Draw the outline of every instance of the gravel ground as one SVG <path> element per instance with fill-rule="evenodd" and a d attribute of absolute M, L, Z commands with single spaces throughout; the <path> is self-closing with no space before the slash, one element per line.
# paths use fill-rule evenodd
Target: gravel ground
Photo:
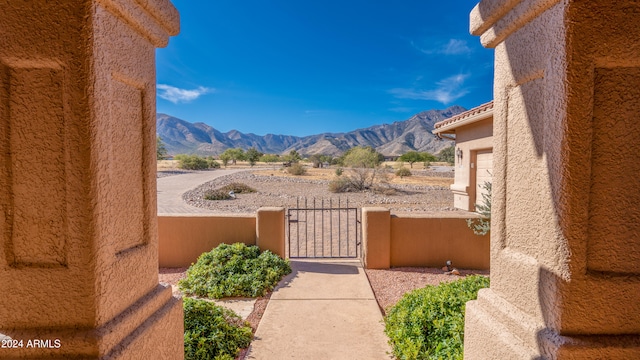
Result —
<path fill-rule="evenodd" d="M 250 172 L 241 172 L 218 178 L 183 194 L 183 198 L 188 204 L 222 213 L 253 213 L 259 208 L 265 206 L 294 207 L 297 199 L 306 197 L 310 202 L 314 197 L 317 201 L 333 199 L 335 203 L 339 197 L 343 205 L 347 200 L 350 206 L 356 207 L 371 206 L 385 206 L 395 213 L 434 211 L 457 211 L 452 207 L 453 201 L 453 195 L 449 187 L 411 184 L 397 184 L 387 185 L 396 191 L 394 195 L 386 195 L 370 191 L 351 193 L 334 194 L 328 191 L 328 180 L 313 180 L 289 177 L 257 175 Z M 204 195 L 207 191 L 219 188 L 233 182 L 240 182 L 255 188 L 258 192 L 246 194 L 238 194 L 236 199 L 231 200 L 213 201 L 204 200 Z"/>
<path fill-rule="evenodd" d="M 471 270 L 463 270 L 459 269 L 460 275 L 447 275 L 440 269 L 435 268 L 413 267 L 399 267 L 385 270 L 364 269 L 367 275 L 377 301 L 384 315 L 386 309 L 396 304 L 402 297 L 407 292 L 424 287 L 428 285 L 437 285 L 443 282 L 448 282 L 460 279 L 468 275 L 475 274 L 489 275 L 489 271 Z"/>

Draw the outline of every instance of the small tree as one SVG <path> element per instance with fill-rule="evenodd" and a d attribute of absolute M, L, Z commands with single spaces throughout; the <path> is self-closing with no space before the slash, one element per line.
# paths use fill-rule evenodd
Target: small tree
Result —
<path fill-rule="evenodd" d="M 398 157 L 398 160 L 403 162 L 407 162 L 409 163 L 411 168 L 412 168 L 413 163 L 418 162 L 425 161 L 422 154 L 418 152 L 414 151 L 410 151 Z"/>
<path fill-rule="evenodd" d="M 231 157 L 228 153 L 224 153 L 220 155 L 219 158 L 222 162 L 224 167 L 226 168 L 228 164 L 231 159 Z"/>
<path fill-rule="evenodd" d="M 444 149 L 439 152 L 437 157 L 439 161 L 446 162 L 450 164 L 454 164 L 455 160 L 455 146 L 451 146 Z"/>
<path fill-rule="evenodd" d="M 244 151 L 240 148 L 231 148 L 226 150 L 225 150 L 221 156 L 226 154 L 235 166 L 238 160 L 243 160 L 245 159 L 245 155 Z"/>
<path fill-rule="evenodd" d="M 253 148 L 249 148 L 245 154 L 245 157 L 249 163 L 251 167 L 253 167 L 263 154 L 252 147 Z"/>
<path fill-rule="evenodd" d="M 300 154 L 295 150 L 291 150 L 288 154 L 284 156 L 285 161 L 293 163 L 295 163 L 299 162 L 302 158 Z"/>
<path fill-rule="evenodd" d="M 473 219 L 466 219 L 467 225 L 476 235 L 486 235 L 490 231 L 491 209 L 491 200 L 492 184 L 489 182 L 485 182 L 481 187 L 487 191 L 482 194 L 482 199 L 481 204 L 476 204 L 476 212 L 482 216 L 481 218 Z"/>
<path fill-rule="evenodd" d="M 280 159 L 281 158 L 277 155 L 271 154 L 265 154 L 260 157 L 259 161 L 267 163 L 274 163 L 279 161 Z"/>
<path fill-rule="evenodd" d="M 347 191 L 352 190 L 360 191 L 370 188 L 374 183 L 378 174 L 380 159 L 379 155 L 372 147 L 355 147 L 348 150 L 341 158 L 341 163 L 345 166 L 350 168 L 349 174 L 347 177 L 349 184 Z"/>
<path fill-rule="evenodd" d="M 315 155 L 311 155 L 308 159 L 312 164 L 313 168 L 322 168 L 323 166 L 323 156 L 319 154 L 313 154 Z"/>
<path fill-rule="evenodd" d="M 431 166 L 431 162 L 433 162 L 437 160 L 437 157 L 427 152 L 422 152 L 424 153 L 421 153 L 424 163 L 424 168 L 427 169 L 428 169 L 429 166 Z"/>
<path fill-rule="evenodd" d="M 161 160 L 165 159 L 168 153 L 168 152 L 164 143 L 161 137 L 157 135 L 157 149 L 156 147 L 157 153 L 157 160 Z"/>

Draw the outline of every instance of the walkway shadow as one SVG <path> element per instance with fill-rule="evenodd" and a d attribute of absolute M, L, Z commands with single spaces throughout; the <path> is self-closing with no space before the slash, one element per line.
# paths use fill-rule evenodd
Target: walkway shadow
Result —
<path fill-rule="evenodd" d="M 290 286 L 291 282 L 298 277 L 298 274 L 302 272 L 341 275 L 357 275 L 360 273 L 359 269 L 361 266 L 359 262 L 353 262 L 353 264 L 346 263 L 339 263 L 340 259 L 327 259 L 327 262 L 294 260 L 290 260 L 292 272 L 284 277 L 273 290 L 274 292 L 282 288 L 286 288 Z"/>

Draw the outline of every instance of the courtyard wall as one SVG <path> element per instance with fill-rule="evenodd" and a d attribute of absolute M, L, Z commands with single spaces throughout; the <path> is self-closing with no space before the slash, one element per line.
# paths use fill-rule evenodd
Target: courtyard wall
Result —
<path fill-rule="evenodd" d="M 389 209 L 378 207 L 367 207 L 362 209 L 362 250 L 364 266 L 368 268 L 413 267 L 441 267 L 450 259 L 456 268 L 485 270 L 489 270 L 489 235 L 477 236 L 467 227 L 466 219 L 478 216 L 467 212 L 440 212 L 398 215 L 391 215 Z M 160 214 L 158 217 L 159 267 L 188 267 L 203 253 L 207 252 L 222 243 L 229 244 L 239 242 L 249 245 L 257 245 L 263 250 L 269 250 L 285 258 L 285 217 L 283 208 L 261 208 L 254 214 L 237 215 L 231 214 Z"/>

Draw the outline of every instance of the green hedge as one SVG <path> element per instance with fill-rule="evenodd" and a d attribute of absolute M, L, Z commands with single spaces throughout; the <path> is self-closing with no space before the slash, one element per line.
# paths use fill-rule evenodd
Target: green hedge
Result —
<path fill-rule="evenodd" d="M 389 338 L 392 346 L 394 355 L 399 359 L 463 359 L 463 338 L 465 302 L 476 299 L 479 289 L 489 287 L 489 278 L 475 275 L 453 282 L 422 288 L 406 294 L 395 306 L 391 307 L 385 319 L 385 332 Z"/>
<path fill-rule="evenodd" d="M 253 336 L 251 327 L 232 311 L 216 305 L 208 301 L 189 298 L 183 298 L 184 312 L 184 352 L 186 360 L 232 360 L 237 356 L 240 349 L 245 348 L 249 345 Z"/>
<path fill-rule="evenodd" d="M 254 297 L 263 296 L 277 284 L 283 276 L 291 272 L 289 262 L 268 251 L 261 252 L 257 246 L 247 246 L 242 243 L 236 243 L 232 245 L 221 244 L 209 252 L 202 254 L 195 263 L 187 270 L 186 278 L 180 281 L 178 285 L 181 291 L 186 294 L 213 298 L 232 297 L 237 296 Z"/>

